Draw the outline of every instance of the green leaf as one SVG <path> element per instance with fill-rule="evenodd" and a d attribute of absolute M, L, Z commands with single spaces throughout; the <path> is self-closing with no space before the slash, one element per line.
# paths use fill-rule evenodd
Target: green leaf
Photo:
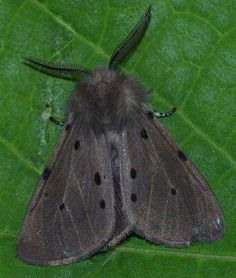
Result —
<path fill-rule="evenodd" d="M 235 124 L 236 114 L 236 54 L 235 40 L 236 32 L 236 8 L 235 1 L 229 0 L 165 0 L 153 1 L 152 22 L 144 38 L 128 61 L 121 66 L 123 70 L 139 79 L 152 92 L 151 103 L 156 111 L 165 111 L 174 106 L 178 108 L 175 115 L 162 121 L 172 135 L 205 176 L 216 195 L 224 213 L 226 230 L 224 239 L 213 243 L 197 243 L 188 248 L 172 249 L 152 244 L 135 236 L 130 237 L 114 249 L 99 254 L 87 260 L 67 266 L 51 267 L 30 266 L 15 258 L 15 244 L 24 214 L 41 172 L 59 137 L 60 128 L 49 123 L 48 118 L 50 114 L 63 118 L 64 103 L 74 85 L 70 82 L 51 78 L 25 67 L 21 62 L 21 57 L 30 55 L 57 62 L 76 63 L 91 68 L 99 64 L 107 64 L 112 51 L 136 23 L 148 5 L 147 1 L 121 0 L 59 1 L 20 0 L 16 1 L 0 0 L 0 53 L 1 57 L 0 104 L 1 127 L 0 142 L 1 155 L 0 212 L 0 261 L 1 277 L 231 277 L 236 276 L 236 244 L 235 240 L 236 228 L 235 176 L 236 170 Z"/>

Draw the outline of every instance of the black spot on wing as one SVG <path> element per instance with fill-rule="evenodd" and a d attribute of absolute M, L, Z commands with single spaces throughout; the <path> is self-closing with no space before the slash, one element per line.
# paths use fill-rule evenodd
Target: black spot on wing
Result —
<path fill-rule="evenodd" d="M 148 139 L 148 137 L 147 133 L 145 129 L 143 129 L 142 128 L 141 133 L 142 138 L 147 139 Z"/>
<path fill-rule="evenodd" d="M 80 142 L 81 141 L 77 140 L 74 145 L 74 149 L 77 150 L 78 150 L 80 146 Z"/>
<path fill-rule="evenodd" d="M 97 171 L 94 176 L 94 180 L 97 185 L 100 185 L 101 183 L 101 178 L 99 173 Z"/>
<path fill-rule="evenodd" d="M 67 124 L 65 127 L 66 131 L 69 131 L 71 129 L 71 125 Z"/>
<path fill-rule="evenodd" d="M 134 179 L 136 178 L 137 174 L 136 170 L 133 168 L 131 168 L 130 173 L 131 178 Z"/>
<path fill-rule="evenodd" d="M 100 206 L 103 210 L 104 209 L 106 205 L 104 200 L 101 200 L 100 202 Z"/>
<path fill-rule="evenodd" d="M 171 188 L 171 194 L 176 195 L 176 189 L 175 188 Z"/>
<path fill-rule="evenodd" d="M 183 152 L 179 150 L 178 152 L 178 156 L 181 160 L 186 161 L 187 161 L 187 158 Z"/>
<path fill-rule="evenodd" d="M 136 202 L 137 201 L 137 197 L 136 194 L 132 193 L 131 196 L 131 200 L 132 202 Z"/>
<path fill-rule="evenodd" d="M 62 210 L 65 208 L 65 204 L 63 203 L 62 202 L 59 206 L 59 209 Z"/>
<path fill-rule="evenodd" d="M 147 117 L 150 121 L 151 120 L 154 118 L 154 115 L 152 111 L 148 111 L 147 113 Z"/>
<path fill-rule="evenodd" d="M 51 173 L 51 168 L 50 170 L 47 166 L 44 170 L 42 175 L 44 180 L 46 180 L 44 181 L 48 180 L 49 177 Z"/>

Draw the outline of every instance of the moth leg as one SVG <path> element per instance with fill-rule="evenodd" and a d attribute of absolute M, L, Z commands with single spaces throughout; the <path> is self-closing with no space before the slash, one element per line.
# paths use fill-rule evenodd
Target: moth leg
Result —
<path fill-rule="evenodd" d="M 50 116 L 49 119 L 51 122 L 59 126 L 64 126 L 65 122 L 54 118 L 53 116 Z"/>
<path fill-rule="evenodd" d="M 154 115 L 158 118 L 162 118 L 171 116 L 176 110 L 176 109 L 174 106 L 170 111 L 164 112 L 155 112 Z"/>

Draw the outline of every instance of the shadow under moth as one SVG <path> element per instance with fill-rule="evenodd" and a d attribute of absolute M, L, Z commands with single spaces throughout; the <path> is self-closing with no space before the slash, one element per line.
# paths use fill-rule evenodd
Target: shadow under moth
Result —
<path fill-rule="evenodd" d="M 118 71 L 118 64 L 143 36 L 151 20 L 151 6 L 149 6 L 140 20 L 128 35 L 113 52 L 108 67 L 101 66 L 91 70 L 78 66 L 45 63 L 39 59 L 25 58 L 25 63 L 35 69 L 47 74 L 76 81 L 80 81 L 69 98 L 66 107 L 66 120 L 58 144 L 41 177 L 26 214 L 17 243 L 17 256 L 27 263 L 49 265 L 67 264 L 87 258 L 102 250 L 117 244 L 132 232 L 154 243 L 161 243 L 168 247 L 185 247 L 195 240 L 210 241 L 223 237 L 224 229 L 222 212 L 214 196 L 207 183 L 194 165 L 179 148 L 158 120 L 158 117 L 171 115 L 173 111 L 165 113 L 154 113 L 147 103 L 147 91 L 137 80 Z"/>

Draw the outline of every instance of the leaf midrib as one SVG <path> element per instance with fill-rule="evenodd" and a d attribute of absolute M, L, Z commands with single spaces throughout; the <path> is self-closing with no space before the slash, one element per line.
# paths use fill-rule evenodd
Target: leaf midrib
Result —
<path fill-rule="evenodd" d="M 140 253 L 161 254 L 159 255 L 169 256 L 188 257 L 192 257 L 208 259 L 229 261 L 236 262 L 236 257 L 234 256 L 222 255 L 200 254 L 202 253 L 190 253 L 174 251 L 162 250 L 164 251 L 158 250 L 148 249 L 144 248 L 140 249 L 141 248 L 125 247 L 120 247 L 116 250 L 119 252 L 120 251 Z"/>

